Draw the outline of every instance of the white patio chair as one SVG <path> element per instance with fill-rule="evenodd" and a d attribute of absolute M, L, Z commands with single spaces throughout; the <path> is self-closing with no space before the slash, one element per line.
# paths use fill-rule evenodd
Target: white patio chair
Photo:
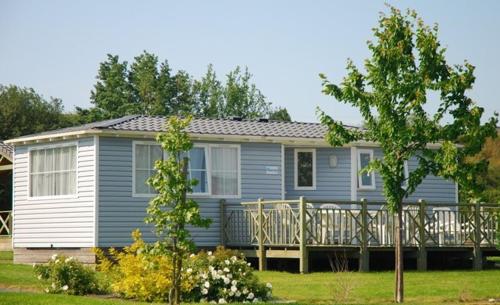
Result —
<path fill-rule="evenodd" d="M 433 213 L 434 224 L 434 228 L 437 229 L 437 239 L 440 246 L 448 243 L 452 241 L 455 237 L 457 225 L 456 220 L 456 213 L 449 207 L 433 207 L 432 211 Z"/>
<path fill-rule="evenodd" d="M 323 244 L 328 244 L 329 240 L 333 243 L 340 243 L 341 238 L 340 222 L 340 216 L 341 218 L 340 212 L 341 208 L 339 204 L 329 203 L 320 205 L 321 212 L 322 214 L 321 219 L 322 241 Z"/>

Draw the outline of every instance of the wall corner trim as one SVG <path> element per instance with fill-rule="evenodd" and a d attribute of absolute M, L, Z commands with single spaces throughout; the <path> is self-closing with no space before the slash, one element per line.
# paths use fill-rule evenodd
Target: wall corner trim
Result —
<path fill-rule="evenodd" d="M 353 146 L 350 148 L 351 156 L 351 201 L 356 201 L 357 199 L 357 148 Z"/>

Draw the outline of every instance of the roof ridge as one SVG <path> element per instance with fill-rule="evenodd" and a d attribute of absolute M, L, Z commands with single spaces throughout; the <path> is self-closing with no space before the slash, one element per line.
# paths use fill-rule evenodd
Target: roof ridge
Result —
<path fill-rule="evenodd" d="M 99 125 L 94 128 L 113 128 L 113 126 L 124 123 L 130 121 L 139 117 L 143 117 L 145 115 L 128 115 L 126 116 L 114 119 L 97 122 Z"/>

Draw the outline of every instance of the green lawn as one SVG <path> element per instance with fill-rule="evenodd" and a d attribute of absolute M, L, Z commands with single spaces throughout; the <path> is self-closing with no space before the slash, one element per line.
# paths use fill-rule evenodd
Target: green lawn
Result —
<path fill-rule="evenodd" d="M 272 283 L 275 297 L 284 301 L 294 300 L 301 304 L 388 304 L 392 303 L 393 276 L 392 272 L 352 273 L 337 274 L 328 272 L 303 275 L 269 271 L 256 273 L 263 281 Z M 448 304 L 487 303 L 489 298 L 500 298 L 500 270 L 488 270 L 479 272 L 466 271 L 414 272 L 406 272 L 406 300 L 408 304 Z M 113 305 L 120 304 L 131 305 L 144 303 L 99 297 L 78 297 L 58 295 L 51 295 L 40 293 L 40 287 L 30 266 L 7 263 L 10 254 L 0 252 L 0 304 L 30 304 L 63 305 L 68 304 Z M 5 288 L 27 289 L 32 291 L 12 292 L 5 292 Z"/>

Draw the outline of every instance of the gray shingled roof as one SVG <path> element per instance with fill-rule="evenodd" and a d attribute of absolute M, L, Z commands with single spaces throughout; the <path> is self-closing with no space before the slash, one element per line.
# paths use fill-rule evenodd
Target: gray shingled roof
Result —
<path fill-rule="evenodd" d="M 88 130 L 106 128 L 108 127 L 126 120 L 132 119 L 137 117 L 137 115 L 131 115 L 120 118 L 101 121 L 76 126 L 59 129 L 47 131 L 39 133 L 26 135 L 16 138 L 17 139 L 29 138 L 36 136 L 53 135 L 63 133 L 74 132 Z"/>
<path fill-rule="evenodd" d="M 191 123 L 187 130 L 189 133 L 196 134 L 232 135 L 249 136 L 264 136 L 281 137 L 304 138 L 323 138 L 326 130 L 325 126 L 315 123 L 286 122 L 274 121 L 242 120 L 241 121 L 230 119 L 218 119 L 196 118 Z M 159 117 L 140 116 L 106 127 L 109 129 L 118 130 L 159 132 L 165 130 L 166 117 Z"/>
<path fill-rule="evenodd" d="M 192 134 L 198 134 L 248 136 L 278 137 L 295 138 L 304 138 L 319 139 L 324 138 L 326 127 L 318 123 L 290 122 L 259 120 L 216 119 L 200 118 L 194 118 L 188 128 L 188 132 Z M 98 122 L 67 128 L 45 132 L 33 135 L 29 135 L 18 138 L 19 139 L 36 136 L 53 135 L 61 133 L 74 132 L 88 130 L 110 130 L 125 131 L 148 132 L 159 132 L 165 130 L 166 117 L 156 116 L 133 115 L 115 119 Z"/>
<path fill-rule="evenodd" d="M 1 140 L 0 143 L 0 155 L 3 156 L 7 157 L 10 160 L 12 160 L 13 148 L 13 146 L 9 144 L 3 143 Z"/>

